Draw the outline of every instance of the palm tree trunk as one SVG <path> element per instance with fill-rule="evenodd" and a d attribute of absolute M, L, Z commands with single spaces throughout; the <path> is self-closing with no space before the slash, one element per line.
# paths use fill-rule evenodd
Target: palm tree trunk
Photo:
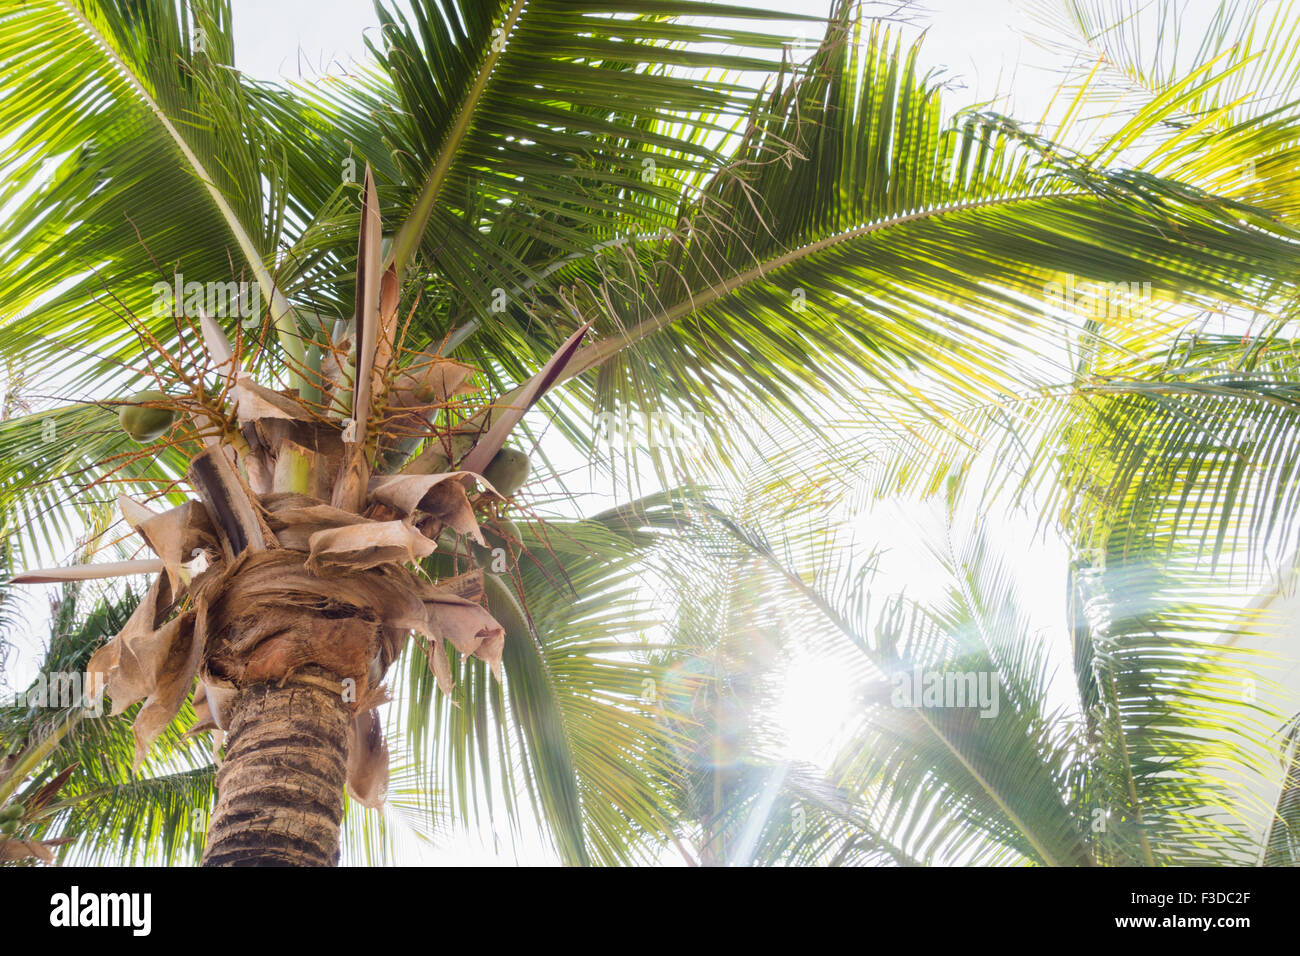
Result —
<path fill-rule="evenodd" d="M 347 759 L 347 729 L 352 716 L 342 694 L 327 686 L 338 678 L 312 667 L 305 673 L 306 680 L 319 679 L 321 684 L 300 682 L 254 684 L 240 691 L 233 704 L 225 759 L 217 777 L 218 798 L 209 829 L 203 866 L 337 866 Z"/>

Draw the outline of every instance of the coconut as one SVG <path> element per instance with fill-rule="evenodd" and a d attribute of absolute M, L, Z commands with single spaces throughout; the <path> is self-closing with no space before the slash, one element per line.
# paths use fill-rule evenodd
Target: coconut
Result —
<path fill-rule="evenodd" d="M 170 429 L 176 418 L 176 410 L 168 408 L 146 407 L 150 403 L 160 403 L 169 401 L 169 396 L 159 391 L 151 391 L 138 392 L 129 398 L 119 411 L 119 422 L 124 431 L 135 441 L 140 444 L 147 444 L 158 439 Z"/>
<path fill-rule="evenodd" d="M 530 458 L 526 453 L 516 449 L 501 448 L 481 474 L 503 497 L 509 497 L 515 494 L 527 478 L 530 466 Z"/>

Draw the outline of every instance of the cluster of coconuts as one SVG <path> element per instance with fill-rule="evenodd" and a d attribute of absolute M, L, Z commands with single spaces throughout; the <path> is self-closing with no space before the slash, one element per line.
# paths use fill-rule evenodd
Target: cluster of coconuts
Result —
<path fill-rule="evenodd" d="M 174 408 L 158 407 L 170 401 L 169 396 L 156 389 L 133 394 L 119 410 L 119 422 L 124 431 L 138 444 L 148 444 L 163 436 L 174 424 L 177 414 Z M 517 492 L 527 478 L 530 468 L 530 458 L 525 452 L 510 448 L 501 448 L 483 471 L 483 477 L 504 497 L 511 497 Z"/>

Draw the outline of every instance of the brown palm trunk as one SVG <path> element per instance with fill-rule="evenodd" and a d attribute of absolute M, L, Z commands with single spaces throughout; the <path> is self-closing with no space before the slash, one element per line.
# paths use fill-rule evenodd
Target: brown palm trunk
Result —
<path fill-rule="evenodd" d="M 218 797 L 208 834 L 203 866 L 337 866 L 347 761 L 347 733 L 351 715 L 333 676 L 312 668 L 302 677 L 321 682 L 257 683 L 241 690 L 233 702 L 225 760 L 217 776 Z"/>

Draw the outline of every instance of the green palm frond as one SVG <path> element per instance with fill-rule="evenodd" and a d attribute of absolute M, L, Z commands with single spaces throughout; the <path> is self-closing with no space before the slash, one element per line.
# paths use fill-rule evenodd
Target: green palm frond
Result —
<path fill-rule="evenodd" d="M 57 813 L 51 818 L 50 833 L 77 834 L 79 838 L 63 855 L 63 862 L 74 865 L 197 863 L 202 851 L 208 813 L 215 791 L 215 772 L 212 766 L 145 778 L 70 789 L 53 808 Z"/>
<path fill-rule="evenodd" d="M 1300 839 L 1296 836 L 1300 830 L 1300 765 L 1297 761 L 1296 750 L 1296 736 L 1297 722 L 1293 719 L 1286 729 L 1284 736 L 1286 746 L 1283 753 L 1284 774 L 1278 797 L 1260 859 L 1261 865 L 1282 866 L 1300 865 Z"/>
<path fill-rule="evenodd" d="M 561 0 L 526 3 L 516 1 L 490 3 L 428 2 L 414 4 L 411 18 L 381 9 L 381 43 L 373 51 L 395 85 L 401 106 L 382 121 L 399 150 L 406 182 L 420 184 L 409 222 L 397 234 L 390 256 L 404 266 L 420 240 L 452 287 L 479 290 L 481 282 L 461 273 L 450 253 L 468 254 L 465 244 L 444 242 L 457 219 L 493 216 L 492 202 L 526 207 L 536 226 L 530 238 L 555 253 L 587 250 L 602 228 L 667 221 L 675 191 L 642 177 L 642 157 L 649 158 L 667 174 L 709 166 L 715 151 L 693 141 L 692 127 L 711 128 L 701 117 L 745 110 L 753 86 L 672 74 L 668 66 L 710 71 L 768 71 L 771 63 L 755 52 L 781 49 L 781 37 L 727 25 L 710 28 L 708 38 L 728 52 L 699 52 L 690 45 L 705 35 L 701 26 L 682 19 L 705 14 L 729 24 L 738 19 L 772 19 L 774 14 L 728 5 L 679 3 L 613 3 L 594 8 Z M 518 279 L 517 262 L 514 276 L 508 270 L 493 278 Z"/>
<path fill-rule="evenodd" d="M 1226 585 L 1212 582 L 1195 561 L 1170 561 L 1147 565 L 1131 562 L 1101 569 L 1078 561 L 1072 569 L 1075 668 L 1091 761 L 1093 814 L 1105 811 L 1107 826 L 1097 837 L 1104 860 L 1122 865 L 1210 863 L 1224 857 L 1248 860 L 1259 837 L 1247 823 L 1258 811 L 1239 779 L 1272 777 L 1280 715 L 1253 701 L 1253 687 L 1269 683 L 1270 664 L 1264 655 L 1219 644 L 1218 637 L 1264 628 L 1266 621 L 1245 622 Z"/>
<path fill-rule="evenodd" d="M 0 56 L 10 75 L 23 74 L 23 84 L 6 90 L 3 125 L 17 133 L 0 158 L 12 196 L 22 197 L 6 224 L 5 267 L 0 273 L 11 353 L 40 359 L 44 368 L 69 372 L 68 388 L 139 376 L 139 342 L 120 316 L 128 311 L 147 324 L 162 344 L 173 347 L 177 337 L 170 318 L 154 314 L 154 282 L 170 280 L 175 269 L 203 282 L 244 278 L 258 284 L 263 298 L 277 315 L 288 311 L 265 260 L 277 241 L 285 203 L 279 166 L 284 156 L 273 133 L 253 114 L 232 69 L 228 3 L 215 0 L 195 4 L 106 2 L 88 4 L 51 0 L 6 10 Z M 290 314 L 280 321 L 286 353 L 301 363 L 303 350 Z"/>
<path fill-rule="evenodd" d="M 427 824 L 435 835 L 467 824 L 517 836 L 530 822 L 542 823 L 561 859 L 569 863 L 614 863 L 648 859 L 672 827 L 662 796 L 674 772 L 646 685 L 663 682 L 662 671 L 645 660 L 646 634 L 658 621 L 640 585 L 664 534 L 682 521 L 675 496 L 662 494 L 582 520 L 520 521 L 525 549 L 499 579 L 518 603 L 522 618 L 499 606 L 499 591 L 488 590 L 489 607 L 508 625 L 500 684 L 478 659 L 451 657 L 456 689 L 449 697 L 437 693 L 423 653 L 414 651 L 400 664 L 390 718 L 406 737 L 408 757 L 428 795 Z"/>
<path fill-rule="evenodd" d="M 1068 160 L 1005 121 L 980 116 L 945 122 L 937 85 L 917 73 L 916 48 L 904 51 L 877 25 L 855 42 L 827 42 L 799 81 L 774 92 L 766 115 L 756 118 L 739 150 L 693 204 L 690 233 L 622 245 L 585 270 L 600 291 L 591 301 L 608 325 L 607 338 L 576 363 L 575 372 L 607 359 L 598 384 L 604 407 L 677 402 L 720 418 L 743 382 L 748 403 L 762 397 L 814 426 L 797 395 L 843 406 L 868 382 L 911 399 L 927 381 L 982 401 L 1007 395 L 1017 383 L 1036 378 L 1061 321 L 1044 289 L 1068 272 L 1103 280 L 1142 278 L 1168 297 L 1244 297 L 1246 287 L 1293 274 L 1291 242 L 1261 230 L 1267 218 L 1171 181 L 1093 166 L 1083 156 Z M 1247 280 L 1240 267 L 1248 260 L 1263 273 Z"/>

